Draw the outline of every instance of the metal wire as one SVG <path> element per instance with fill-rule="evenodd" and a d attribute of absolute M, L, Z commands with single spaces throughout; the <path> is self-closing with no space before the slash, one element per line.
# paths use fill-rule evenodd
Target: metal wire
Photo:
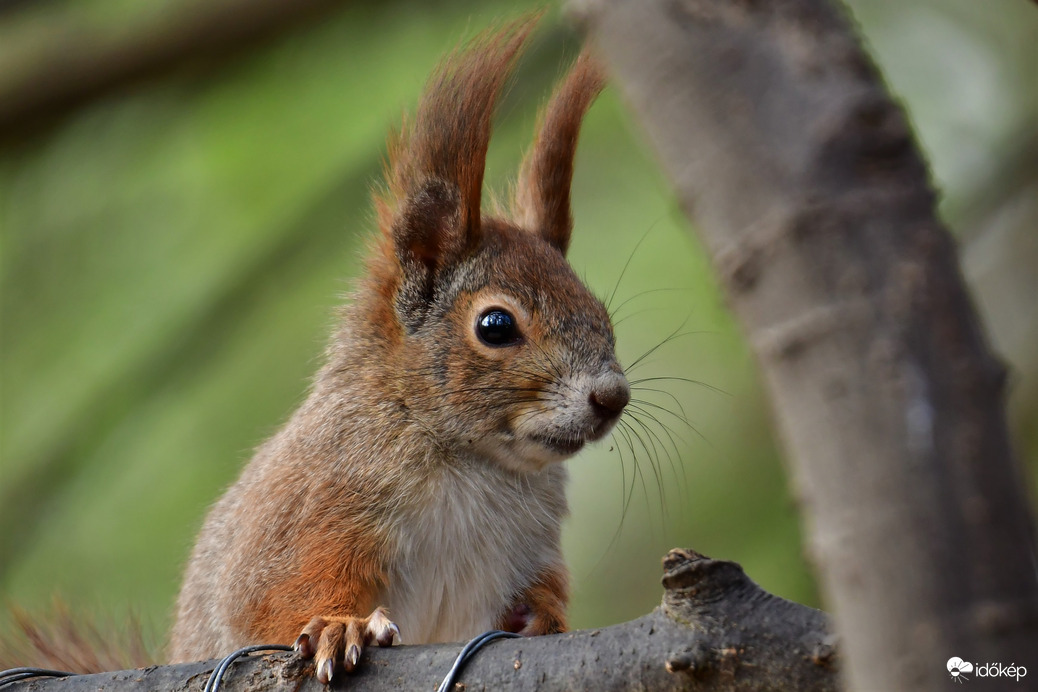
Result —
<path fill-rule="evenodd" d="M 465 666 L 483 646 L 494 640 L 504 638 L 519 638 L 521 635 L 515 633 L 498 630 L 492 630 L 481 634 L 468 642 L 461 651 L 438 688 L 436 692 L 448 692 L 452 688 L 461 672 Z"/>
<path fill-rule="evenodd" d="M 16 682 L 36 677 L 48 677 L 61 678 L 73 676 L 78 674 L 65 671 L 28 667 L 20 667 L 1 671 L 0 672 L 0 687 Z"/>
<path fill-rule="evenodd" d="M 243 656 L 262 651 L 292 651 L 293 647 L 284 645 L 252 645 L 237 650 L 222 659 L 212 673 L 203 689 L 203 692 L 218 692 L 223 677 L 227 670 L 234 661 Z"/>

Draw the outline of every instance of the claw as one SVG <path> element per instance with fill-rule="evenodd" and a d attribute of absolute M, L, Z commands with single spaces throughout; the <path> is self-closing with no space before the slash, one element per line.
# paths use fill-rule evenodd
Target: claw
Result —
<path fill-rule="evenodd" d="M 349 672 L 355 668 L 360 658 L 360 650 L 357 645 L 351 645 L 348 650 L 345 657 L 344 664 L 345 669 Z"/>
<path fill-rule="evenodd" d="M 311 644 L 310 638 L 307 634 L 303 633 L 296 640 L 293 645 L 293 650 L 299 654 L 302 658 L 312 658 L 315 653 Z"/>
<path fill-rule="evenodd" d="M 375 609 L 370 616 L 363 618 L 355 616 L 317 616 L 311 619 L 293 645 L 294 649 L 302 658 L 315 658 L 315 676 L 320 683 L 326 684 L 332 679 L 337 666 L 340 673 L 351 673 L 359 666 L 364 647 L 375 641 L 381 646 L 390 646 L 400 635 L 400 629 L 390 621 L 385 610 L 381 607 Z"/>
<path fill-rule="evenodd" d="M 318 672 L 317 677 L 319 682 L 323 684 L 329 683 L 333 676 L 334 666 L 332 659 L 326 659 L 318 668 Z"/>
<path fill-rule="evenodd" d="M 368 635 L 376 640 L 379 645 L 383 647 L 392 645 L 395 638 L 399 638 L 400 634 L 399 628 L 388 617 L 384 609 L 380 607 L 373 612 L 369 619 L 367 631 Z"/>
<path fill-rule="evenodd" d="M 392 646 L 394 639 L 400 638 L 400 631 L 398 627 L 395 623 L 389 623 L 388 627 L 383 630 L 376 639 L 379 646 L 381 647 Z"/>

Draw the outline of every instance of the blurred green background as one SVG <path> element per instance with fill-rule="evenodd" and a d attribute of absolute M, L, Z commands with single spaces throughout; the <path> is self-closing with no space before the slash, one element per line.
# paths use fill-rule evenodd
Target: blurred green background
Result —
<path fill-rule="evenodd" d="M 136 611 L 159 640 L 165 635 L 183 564 L 207 508 L 303 396 L 373 223 L 367 193 L 379 174 L 386 132 L 415 101 L 438 55 L 493 21 L 539 5 L 531 2 L 308 2 L 310 17 L 276 22 L 261 36 L 238 42 L 219 31 L 257 19 L 249 2 L 75 0 L 28 3 L 6 0 L 0 9 L 0 599 L 31 609 L 45 609 L 57 593 L 77 610 L 116 616 Z M 636 617 L 659 602 L 660 558 L 674 545 L 737 561 L 764 587 L 788 598 L 819 605 L 752 358 L 719 294 L 708 263 L 617 93 L 610 88 L 591 111 L 585 125 L 574 184 L 576 227 L 570 260 L 600 296 L 616 293 L 620 358 L 626 364 L 680 330 L 637 369 L 637 376 L 688 378 L 654 382 L 657 444 L 635 455 L 616 437 L 570 462 L 572 511 L 564 541 L 574 580 L 572 626 L 588 628 Z M 1033 495 L 1038 451 L 1038 83 L 1038 8 L 1023 0 L 854 0 L 849 4 L 876 59 L 909 111 L 943 193 L 942 212 L 961 242 L 965 269 L 997 349 L 1011 364 L 1011 417 Z M 490 188 L 505 190 L 533 131 L 537 105 L 579 47 L 579 39 L 552 6 L 501 107 L 486 177 Z M 178 51 L 169 36 L 208 24 L 216 29 Z M 107 84 L 96 77 L 114 64 L 130 75 Z M 147 59 L 149 47 L 174 45 L 165 62 Z M 65 96 L 33 109 L 41 87 Z"/>

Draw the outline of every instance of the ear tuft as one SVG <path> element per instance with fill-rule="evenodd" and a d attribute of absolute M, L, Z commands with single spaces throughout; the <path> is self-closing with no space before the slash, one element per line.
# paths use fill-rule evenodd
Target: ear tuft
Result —
<path fill-rule="evenodd" d="M 541 235 L 544 239 L 565 254 L 568 248 L 572 226 L 570 195 L 574 158 L 581 122 L 592 102 L 605 85 L 605 73 L 599 63 L 585 50 L 575 62 L 568 75 L 556 90 L 541 115 L 541 122 L 535 143 L 523 162 L 517 187 L 512 216 L 519 225 Z"/>
<path fill-rule="evenodd" d="M 486 158 L 495 103 L 531 30 L 539 17 L 539 13 L 485 32 L 447 56 L 431 75 L 414 119 L 405 123 L 399 134 L 390 138 L 385 190 L 375 196 L 382 230 L 395 242 L 404 241 L 406 246 L 394 249 L 401 261 L 415 259 L 430 267 L 443 267 L 461 258 L 465 251 L 478 246 L 481 238 L 481 197 Z"/>

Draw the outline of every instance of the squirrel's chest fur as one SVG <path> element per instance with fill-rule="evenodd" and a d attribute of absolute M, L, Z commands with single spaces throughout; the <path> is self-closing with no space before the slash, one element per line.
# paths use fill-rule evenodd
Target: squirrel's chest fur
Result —
<path fill-rule="evenodd" d="M 409 644 L 462 640 L 496 627 L 503 613 L 546 565 L 561 565 L 560 522 L 567 512 L 564 493 L 566 470 L 557 464 L 537 474 L 517 474 L 488 465 L 484 460 L 472 459 L 461 468 L 445 468 L 432 473 L 400 508 L 393 533 L 397 540 L 389 568 L 388 585 L 380 599 L 400 628 L 402 641 Z"/>

